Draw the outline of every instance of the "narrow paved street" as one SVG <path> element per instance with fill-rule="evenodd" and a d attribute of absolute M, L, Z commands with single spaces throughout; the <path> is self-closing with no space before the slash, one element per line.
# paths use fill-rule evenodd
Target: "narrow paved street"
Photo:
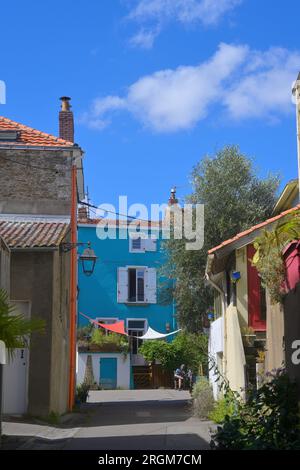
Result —
<path fill-rule="evenodd" d="M 210 435 L 209 430 L 212 424 L 207 421 L 202 421 L 192 416 L 189 393 L 184 391 L 166 390 L 148 390 L 122 391 L 102 391 L 92 392 L 87 407 L 91 408 L 87 421 L 74 435 L 67 443 L 64 449 L 136 449 L 140 450 L 149 449 L 169 450 L 174 449 L 204 449 L 209 448 Z"/>
<path fill-rule="evenodd" d="M 123 449 L 136 450 L 174 450 L 209 449 L 210 433 L 214 426 L 210 421 L 203 421 L 193 416 L 191 405 L 191 398 L 189 392 L 163 389 L 155 390 L 130 390 L 96 391 L 91 392 L 88 403 L 82 405 L 80 413 L 76 412 L 62 416 L 58 425 L 51 424 L 37 420 L 32 421 L 12 416 L 3 420 L 3 432 L 7 437 L 4 447 L 8 449 L 61 450 L 87 450 L 91 449 L 102 450 Z"/>

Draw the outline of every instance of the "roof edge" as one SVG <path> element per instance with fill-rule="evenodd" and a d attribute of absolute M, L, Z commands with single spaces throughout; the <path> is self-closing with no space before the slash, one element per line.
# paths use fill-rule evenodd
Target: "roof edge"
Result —
<path fill-rule="evenodd" d="M 279 214 L 270 218 L 265 221 L 255 225 L 248 229 L 235 235 L 234 237 L 223 242 L 217 246 L 209 250 L 208 249 L 208 254 L 218 254 L 218 251 L 220 257 L 231 251 L 235 248 L 244 246 L 244 245 L 249 243 L 249 241 L 246 242 L 245 238 L 248 237 L 253 240 L 257 235 L 257 233 L 267 226 L 275 223 L 282 218 L 300 209 L 300 203 L 298 205 L 290 209 L 286 210 Z M 230 251 L 230 246 L 232 248 Z"/>

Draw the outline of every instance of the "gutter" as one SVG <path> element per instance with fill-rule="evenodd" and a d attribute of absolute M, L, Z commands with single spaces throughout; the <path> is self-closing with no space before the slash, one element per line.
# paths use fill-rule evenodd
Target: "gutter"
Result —
<path fill-rule="evenodd" d="M 63 150 L 68 151 L 74 151 L 72 150 L 77 149 L 80 147 L 68 146 L 57 146 L 53 145 L 53 146 L 49 145 L 49 146 L 28 145 L 21 145 L 23 144 L 18 145 L 4 144 L 0 144 L 0 150 L 35 150 L 39 151 L 44 150 L 55 151 L 59 151 Z"/>
<path fill-rule="evenodd" d="M 58 246 L 55 246 L 51 247 L 10 247 L 10 251 L 13 252 L 49 252 L 56 251 L 60 248 Z"/>

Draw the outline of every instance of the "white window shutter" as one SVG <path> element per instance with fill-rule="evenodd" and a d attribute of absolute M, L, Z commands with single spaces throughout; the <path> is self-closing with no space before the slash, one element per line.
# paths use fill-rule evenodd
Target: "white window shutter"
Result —
<path fill-rule="evenodd" d="M 143 239 L 145 246 L 145 251 L 150 251 L 154 252 L 157 251 L 157 239 L 148 238 L 144 240 Z"/>
<path fill-rule="evenodd" d="M 157 303 L 157 292 L 156 281 L 156 269 L 154 268 L 147 268 L 145 271 L 145 302 L 153 304 Z"/>
<path fill-rule="evenodd" d="M 124 303 L 128 301 L 128 269 L 123 267 L 119 267 L 118 269 L 117 292 L 117 302 L 120 303 Z"/>

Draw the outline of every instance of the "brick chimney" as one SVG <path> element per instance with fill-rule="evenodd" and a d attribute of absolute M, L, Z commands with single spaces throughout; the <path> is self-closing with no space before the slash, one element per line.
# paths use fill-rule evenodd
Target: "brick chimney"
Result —
<path fill-rule="evenodd" d="M 82 206 L 78 208 L 78 219 L 79 223 L 81 221 L 87 221 L 88 219 L 88 214 L 87 207 L 83 206 Z"/>
<path fill-rule="evenodd" d="M 59 99 L 62 101 L 61 106 L 61 110 L 59 113 L 59 137 L 70 142 L 74 142 L 74 121 L 73 112 L 71 111 L 71 107 L 70 103 L 71 97 L 64 96 Z"/>

